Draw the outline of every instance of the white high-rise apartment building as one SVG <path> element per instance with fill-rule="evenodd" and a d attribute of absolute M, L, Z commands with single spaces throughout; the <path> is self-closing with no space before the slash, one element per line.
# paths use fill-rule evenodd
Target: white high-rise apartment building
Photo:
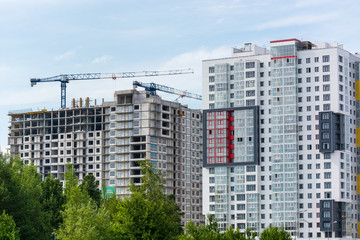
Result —
<path fill-rule="evenodd" d="M 231 58 L 203 60 L 203 109 L 204 127 L 203 210 L 204 214 L 212 214 L 217 218 L 222 231 L 231 226 L 243 230 L 250 228 L 259 232 L 270 224 L 285 228 L 293 237 L 311 239 L 345 238 L 353 239 L 358 237 L 359 202 L 358 198 L 359 188 L 357 184 L 360 158 L 356 155 L 360 144 L 359 113 L 360 109 L 359 55 L 350 53 L 336 43 L 315 43 L 293 39 L 270 41 L 270 50 L 247 43 L 243 48 L 233 48 Z"/>
<path fill-rule="evenodd" d="M 24 110 L 9 113 L 11 126 L 10 124 L 9 142 L 11 154 L 20 156 L 24 163 L 28 165 L 32 161 L 44 178 L 51 175 L 63 181 L 67 163 L 72 163 L 80 182 L 86 174 L 93 174 L 101 187 L 104 183 L 108 191 L 123 197 L 128 194 L 129 182 L 140 183 L 141 173 L 138 161 L 149 159 L 156 169 L 161 170 L 164 175 L 167 194 L 173 194 L 183 213 L 183 224 L 191 219 L 197 224 L 203 223 L 202 208 L 202 186 L 201 182 L 202 150 L 202 114 L 200 110 L 191 109 L 177 102 L 166 101 L 156 95 L 152 95 L 145 91 L 124 90 L 115 92 L 114 101 L 104 102 L 100 105 L 90 106 L 89 101 L 83 104 L 75 105 L 71 108 L 61 109 L 49 111 L 45 110 L 39 111 Z"/>

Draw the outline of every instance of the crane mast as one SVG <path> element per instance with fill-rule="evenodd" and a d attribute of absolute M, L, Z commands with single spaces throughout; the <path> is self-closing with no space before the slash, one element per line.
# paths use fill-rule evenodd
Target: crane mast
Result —
<path fill-rule="evenodd" d="M 132 72 L 110 73 L 95 73 L 73 74 L 64 74 L 50 77 L 46 78 L 30 78 L 31 87 L 35 86 L 37 83 L 52 82 L 61 82 L 61 108 L 66 108 L 66 89 L 67 85 L 70 81 L 83 80 L 113 79 L 124 78 L 146 77 L 163 76 L 174 75 L 187 74 L 191 74 L 195 72 L 191 69 L 185 69 L 181 70 L 177 70 L 157 71 L 150 71 Z"/>

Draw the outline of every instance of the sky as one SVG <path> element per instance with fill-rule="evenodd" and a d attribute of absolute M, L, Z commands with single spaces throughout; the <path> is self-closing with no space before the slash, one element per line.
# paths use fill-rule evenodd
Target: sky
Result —
<path fill-rule="evenodd" d="M 33 110 L 48 109 L 58 109 L 60 105 L 60 83 L 42 83 L 30 88 L 30 78 L 42 78 L 68 73 L 89 73 L 93 72 L 110 73 L 150 70 L 194 69 L 195 74 L 134 79 L 71 81 L 67 86 L 67 98 L 68 106 L 72 98 L 89 97 L 98 101 L 113 99 L 114 90 L 132 89 L 132 81 L 155 82 L 195 93 L 201 94 L 201 62 L 205 59 L 227 57 L 231 56 L 231 47 L 241 47 L 248 42 L 268 47 L 271 40 L 294 38 L 316 42 L 337 42 L 344 45 L 345 49 L 353 53 L 360 52 L 359 38 L 360 6 L 358 0 L 268 0 L 183 0 L 179 1 L 165 0 L 7 0 L 0 0 L 0 146 L 3 150 L 7 145 L 9 118 L 7 114 L 11 110 L 32 108 Z M 193 108 L 201 108 L 200 100 L 180 99 L 181 103 L 187 104 Z M 166 100 L 176 100 L 176 96 L 158 92 Z"/>

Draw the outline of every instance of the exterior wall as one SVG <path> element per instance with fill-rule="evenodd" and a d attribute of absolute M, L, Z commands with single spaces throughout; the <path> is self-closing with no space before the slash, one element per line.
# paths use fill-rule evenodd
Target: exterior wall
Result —
<path fill-rule="evenodd" d="M 63 181 L 67 163 L 73 164 L 80 182 L 86 174 L 93 174 L 101 187 L 104 183 L 108 191 L 120 196 L 128 195 L 129 182 L 140 183 L 141 174 L 138 162 L 146 158 L 150 160 L 155 168 L 163 172 L 166 183 L 166 194 L 173 194 L 182 211 L 184 212 L 183 223 L 191 219 L 198 225 L 204 221 L 202 213 L 202 185 L 201 181 L 202 151 L 202 114 L 200 110 L 190 109 L 178 103 L 163 100 L 157 96 L 151 96 L 145 92 L 129 91 L 117 91 L 114 95 L 114 101 L 104 103 L 100 106 L 77 107 L 70 109 L 61 109 L 53 111 L 10 113 L 11 121 L 9 140 L 12 155 L 19 155 L 27 165 L 32 161 L 42 175 L 44 180 L 49 174 Z"/>
<path fill-rule="evenodd" d="M 259 117 L 260 161 L 254 173 L 225 164 L 219 167 L 206 165 L 203 169 L 203 185 L 204 213 L 217 214 L 214 208 L 211 178 L 221 173 L 226 176 L 229 193 L 227 194 L 229 211 L 226 219 L 232 219 L 221 225 L 222 229 L 231 225 L 242 230 L 249 227 L 259 231 L 270 224 L 282 226 L 294 236 L 301 238 L 347 238 L 352 239 L 357 236 L 358 203 L 356 175 L 359 171 L 356 150 L 356 130 L 357 124 L 356 99 L 355 82 L 358 78 L 358 56 L 350 53 L 337 44 L 319 43 L 315 45 L 308 42 L 301 42 L 295 39 L 271 41 L 271 52 L 248 44 L 234 53 L 231 58 L 203 60 L 203 109 L 218 110 L 224 107 L 231 109 L 246 106 L 259 106 Z M 247 201 L 247 197 L 239 196 L 239 201 L 232 190 L 232 180 L 240 179 L 245 186 L 254 184 L 247 181 L 247 175 L 256 175 L 256 192 L 259 197 L 257 213 L 258 220 L 253 222 L 253 214 L 249 215 L 248 209 L 238 210 L 237 206 Z M 331 128 L 334 147 L 334 151 L 326 152 L 320 150 L 320 137 L 323 138 L 322 122 L 319 116 L 326 112 L 333 112 L 335 130 Z M 334 201 L 334 206 L 341 206 L 342 221 L 329 224 L 320 211 L 320 201 Z M 338 209 L 333 211 L 334 216 L 339 213 Z M 278 47 L 284 47 L 279 53 Z M 332 229 L 325 229 L 330 225 Z"/>

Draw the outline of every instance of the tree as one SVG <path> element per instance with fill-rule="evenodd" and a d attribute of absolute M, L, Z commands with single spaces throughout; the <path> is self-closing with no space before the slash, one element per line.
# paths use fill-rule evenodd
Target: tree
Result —
<path fill-rule="evenodd" d="M 76 176 L 75 171 L 72 165 L 68 163 L 66 166 L 66 173 L 64 174 L 65 182 L 65 186 L 64 191 L 66 199 L 67 202 L 70 198 L 70 193 L 72 189 L 78 187 L 78 179 Z"/>
<path fill-rule="evenodd" d="M 57 232 L 57 239 L 62 240 L 71 240 L 75 239 L 84 240 L 108 240 L 113 239 L 110 226 L 111 224 L 110 217 L 108 213 L 105 208 L 98 208 L 96 204 L 93 201 L 89 200 L 86 204 L 82 203 L 75 205 L 68 205 L 63 214 L 64 218 L 64 222 L 61 226 Z"/>
<path fill-rule="evenodd" d="M 163 180 L 161 172 L 154 169 L 150 162 L 147 160 L 141 162 L 141 172 L 143 175 L 140 186 L 136 186 L 134 183 L 130 183 L 130 187 L 131 195 L 119 201 L 114 218 L 114 224 L 112 228 L 115 235 L 116 239 L 176 239 L 182 231 L 181 222 L 181 213 L 179 208 L 171 196 L 165 196 L 164 191 Z"/>
<path fill-rule="evenodd" d="M 64 206 L 65 208 L 63 212 L 62 211 L 63 222 L 56 232 L 57 236 L 57 239 L 63 240 L 80 239 L 88 240 L 107 239 L 112 239 L 111 228 L 110 214 L 108 212 L 104 207 L 98 207 L 98 203 L 89 196 L 88 189 L 92 190 L 91 178 L 87 182 L 91 183 L 78 186 L 78 181 L 76 177 L 75 172 L 72 165 L 67 164 L 67 172 L 65 175 L 65 190 L 66 202 Z"/>
<path fill-rule="evenodd" d="M 19 158 L 6 157 L 0 154 L 0 211 L 6 210 L 7 213 L 12 216 L 17 226 L 20 230 L 21 239 L 46 239 L 50 237 L 52 231 L 48 215 L 41 205 L 42 192 L 41 185 L 41 177 L 34 166 L 30 165 L 24 165 Z"/>
<path fill-rule="evenodd" d="M 270 226 L 263 230 L 260 235 L 260 240 L 290 240 L 292 239 L 290 234 L 283 229 L 285 228 L 279 229 L 278 227 L 269 225 Z"/>
<path fill-rule="evenodd" d="M 65 198 L 63 194 L 63 188 L 61 183 L 59 179 L 56 179 L 50 176 L 48 176 L 41 184 L 42 192 L 42 196 L 41 203 L 43 208 L 48 214 L 50 218 L 50 223 L 52 227 L 53 230 L 57 229 L 62 221 L 61 212 L 64 208 Z"/>
<path fill-rule="evenodd" d="M 99 185 L 97 181 L 96 183 L 95 177 L 91 174 L 89 174 L 85 176 L 81 185 L 80 186 L 83 190 L 87 192 L 91 199 L 96 203 L 98 207 L 100 206 L 101 198 L 101 193 L 99 189 L 98 188 Z"/>
<path fill-rule="evenodd" d="M 7 215 L 5 211 L 3 211 L 1 216 L 0 214 L 0 239 L 3 240 L 16 240 L 20 239 L 19 236 L 19 231 L 16 226 L 14 219 L 11 216 Z"/>
<path fill-rule="evenodd" d="M 208 215 L 207 218 L 207 224 L 204 224 L 197 226 L 191 221 L 186 224 L 185 228 L 185 232 L 180 238 L 180 240 L 203 240 L 201 239 L 216 240 L 221 239 L 221 234 L 217 223 L 215 219 L 212 215 Z"/>
<path fill-rule="evenodd" d="M 256 232 L 252 232 L 250 229 L 246 229 L 245 233 L 241 233 L 238 228 L 236 230 L 231 226 L 224 232 L 220 232 L 217 222 L 214 216 L 208 214 L 207 219 L 207 224 L 204 224 L 197 226 L 191 221 L 187 224 L 186 223 L 186 228 L 185 233 L 180 236 L 178 240 L 200 240 L 204 239 L 215 240 L 255 240 Z"/>
<path fill-rule="evenodd" d="M 72 164 L 67 164 L 66 169 L 67 170 L 65 174 L 64 173 L 65 181 L 65 186 L 64 190 L 65 198 L 65 208 L 71 205 L 87 204 L 90 199 L 89 194 L 84 190 L 78 186 L 78 178 L 77 178 Z"/>

